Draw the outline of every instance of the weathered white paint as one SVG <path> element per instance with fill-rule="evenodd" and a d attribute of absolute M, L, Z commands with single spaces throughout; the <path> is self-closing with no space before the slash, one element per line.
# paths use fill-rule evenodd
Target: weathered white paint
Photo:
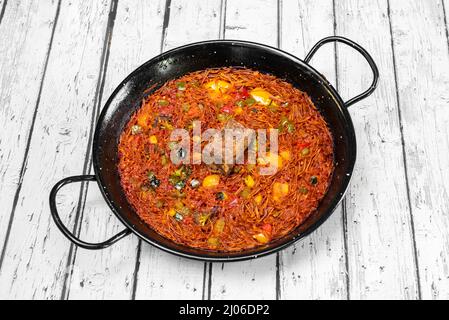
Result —
<path fill-rule="evenodd" d="M 416 299 L 418 295 L 417 278 L 414 259 L 413 238 L 407 194 L 399 122 L 387 5 L 386 0 L 366 1 L 350 0 L 352 1 L 338 1 L 335 9 L 337 33 L 346 36 L 362 45 L 374 58 L 378 66 L 381 77 L 378 88 L 373 95 L 350 108 L 357 136 L 358 158 L 351 185 L 346 198 L 350 299 Z M 338 45 L 338 61 L 339 87 L 344 97 L 351 97 L 365 90 L 371 82 L 372 74 L 365 60 L 351 49 Z M 374 25 L 376 32 L 372 32 Z"/>
<path fill-rule="evenodd" d="M 447 33 L 441 1 L 414 1 L 402 2 L 390 1 L 399 98 L 403 129 L 412 212 L 415 225 L 415 231 L 422 295 L 426 299 L 449 299 L 449 184 L 449 90 L 449 53 Z"/>
<path fill-rule="evenodd" d="M 220 18 L 221 0 L 213 0 L 207 1 L 195 0 L 191 1 L 173 0 L 171 2 L 169 25 L 166 30 L 166 35 L 163 47 L 164 51 L 181 45 L 204 40 L 217 39 L 219 35 Z"/>
<path fill-rule="evenodd" d="M 264 258 L 246 262 L 240 262 L 223 264 L 217 263 L 212 265 L 212 272 L 209 295 L 211 299 L 272 299 L 276 298 L 276 254 Z M 224 20 L 224 36 L 228 39 L 240 39 L 259 42 L 273 46 L 277 45 L 278 38 L 277 33 L 277 1 L 273 0 L 247 1 L 242 1 L 226 0 L 226 16 Z"/>
<path fill-rule="evenodd" d="M 346 203 L 350 298 L 418 298 L 418 291 L 413 248 L 412 216 L 414 223 L 422 298 L 449 299 L 448 177 L 449 131 L 448 92 L 449 46 L 442 4 L 449 8 L 449 1 L 335 1 L 337 33 L 357 40 L 372 53 L 380 68 L 381 81 L 375 95 L 350 108 L 358 138 L 358 161 Z M 77 249 L 72 268 L 66 269 L 69 243 L 57 230 L 50 218 L 47 200 L 49 189 L 59 178 L 82 172 L 94 109 L 95 95 L 110 6 L 110 1 L 84 1 L 62 3 L 27 160 L 25 173 L 0 276 L 0 298 L 61 298 L 66 271 L 73 271 L 66 288 L 65 298 L 131 298 L 136 277 L 136 298 L 202 298 L 276 298 L 276 255 L 248 262 L 225 264 L 206 264 L 175 257 L 145 244 L 141 245 L 140 267 L 134 278 L 138 240 L 131 236 L 104 251 L 93 252 Z M 3 244 L 36 104 L 58 1 L 38 2 L 8 2 L 0 28 L 0 124 L 4 129 L 0 136 L 0 207 L 0 247 Z M 227 0 L 172 2 L 163 50 L 190 42 L 217 38 L 224 33 L 226 38 L 243 39 L 277 45 L 277 0 L 247 2 Z M 326 224 L 294 248 L 284 250 L 280 255 L 280 298 L 320 298 L 343 299 L 347 297 L 341 213 L 338 209 Z M 160 49 L 164 2 L 119 0 L 103 96 L 103 102 L 121 79 L 139 64 L 158 53 Z M 285 1 L 281 2 L 281 47 L 302 58 L 315 41 L 333 32 L 332 1 Z M 101 240 L 121 229 L 94 186 L 90 184 L 81 227 L 81 237 L 94 241 Z M 366 87 L 372 77 L 364 61 L 350 50 L 338 46 L 339 87 L 343 97 L 349 97 Z M 59 198 L 61 213 L 71 226 L 79 195 L 79 184 L 65 188 Z M 329 45 L 318 53 L 311 63 L 331 80 L 335 78 L 333 46 Z M 407 172 L 404 168 L 400 124 L 402 123 Z M 409 209 L 405 179 L 406 171 L 409 183 L 411 205 Z M 393 52 L 395 56 L 399 102 L 396 96 Z M 389 13 L 391 17 L 392 39 L 390 34 Z"/>
<path fill-rule="evenodd" d="M 0 125 L 2 129 L 0 139 L 0 253 L 3 247 L 16 191 L 20 182 L 20 173 L 23 161 L 29 133 L 38 96 L 53 25 L 57 3 L 30 1 L 25 2 L 10 2 L 5 9 L 5 13 L 0 25 Z M 4 4 L 0 3 L 0 13 Z"/>
<path fill-rule="evenodd" d="M 280 299 L 347 299 L 346 284 L 346 268 L 344 246 L 342 210 L 340 206 L 323 226 L 311 235 L 293 247 L 282 251 L 280 255 Z M 281 20 L 281 48 L 303 59 L 313 45 L 320 39 L 334 34 L 333 0 L 303 1 L 282 1 Z M 320 48 L 311 63 L 318 71 L 326 76 L 328 80 L 335 84 L 335 53 L 333 44 Z"/>
<path fill-rule="evenodd" d="M 110 5 L 109 1 L 63 1 L 61 8 L 44 83 L 30 148 L 26 169 L 8 244 L 6 250 L 0 276 L 0 296 L 4 298 L 60 298 L 66 265 L 69 243 L 62 235 L 51 219 L 48 204 L 48 196 L 50 189 L 57 180 L 63 177 L 81 173 L 86 150 L 89 126 L 91 122 L 100 65 L 100 60 Z M 68 214 L 72 213 L 78 197 L 77 187 L 68 189 L 72 193 L 62 192 L 60 209 L 65 221 Z M 26 70 L 20 70 L 22 74 L 26 74 Z"/>

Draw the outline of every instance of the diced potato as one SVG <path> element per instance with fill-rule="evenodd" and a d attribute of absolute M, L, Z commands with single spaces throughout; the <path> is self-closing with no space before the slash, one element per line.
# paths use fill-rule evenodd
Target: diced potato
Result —
<path fill-rule="evenodd" d="M 251 190 L 248 188 L 244 188 L 240 194 L 240 196 L 244 199 L 248 199 L 251 193 Z"/>
<path fill-rule="evenodd" d="M 141 133 L 142 131 L 142 127 L 139 125 L 133 125 L 131 128 L 131 134 L 135 135 Z"/>
<path fill-rule="evenodd" d="M 239 115 L 243 112 L 243 108 L 241 107 L 236 107 L 234 111 L 235 114 L 238 115 Z"/>
<path fill-rule="evenodd" d="M 257 194 L 254 198 L 255 203 L 258 205 L 260 205 L 262 201 L 262 196 L 261 194 Z"/>
<path fill-rule="evenodd" d="M 209 175 L 205 177 L 202 183 L 203 187 L 208 188 L 212 188 L 218 186 L 218 185 L 220 181 L 220 176 L 218 175 Z"/>
<path fill-rule="evenodd" d="M 250 93 L 251 97 L 258 103 L 265 106 L 274 105 L 276 104 L 272 101 L 272 95 L 267 91 L 261 88 L 256 88 L 250 91 Z"/>
<path fill-rule="evenodd" d="M 288 161 L 291 160 L 291 155 L 290 151 L 286 150 L 281 152 L 280 151 L 280 155 L 284 160 Z"/>
<path fill-rule="evenodd" d="M 178 211 L 184 208 L 184 205 L 182 201 L 177 201 L 175 204 L 175 209 L 179 210 Z"/>
<path fill-rule="evenodd" d="M 212 247 L 217 247 L 219 244 L 219 239 L 215 237 L 212 237 L 208 239 L 208 244 Z"/>
<path fill-rule="evenodd" d="M 289 190 L 289 186 L 288 183 L 284 183 L 276 182 L 273 185 L 272 196 L 273 200 L 278 201 L 279 201 L 288 194 Z"/>
<path fill-rule="evenodd" d="M 250 188 L 254 187 L 255 183 L 255 182 L 252 176 L 249 175 L 244 178 L 244 180 L 245 184 Z"/>
<path fill-rule="evenodd" d="M 151 135 L 153 136 L 150 136 L 149 140 L 151 144 L 157 144 L 158 142 L 158 140 L 156 136 L 155 135 Z"/>
<path fill-rule="evenodd" d="M 260 243 L 264 244 L 268 242 L 269 241 L 268 237 L 264 234 L 262 233 L 260 233 L 255 235 L 252 237 Z"/>
<path fill-rule="evenodd" d="M 273 153 L 267 152 L 265 156 L 261 157 L 258 158 L 257 161 L 259 165 L 269 165 L 275 167 L 279 168 L 278 169 L 282 168 L 283 164 L 282 157 L 278 155 Z"/>
<path fill-rule="evenodd" d="M 217 220 L 214 225 L 214 232 L 217 234 L 219 234 L 223 232 L 225 225 L 225 220 L 222 218 L 221 218 Z"/>
<path fill-rule="evenodd" d="M 169 215 L 173 217 L 173 215 L 174 217 L 176 213 L 175 209 L 171 208 L 170 210 L 169 208 L 168 215 Z"/>

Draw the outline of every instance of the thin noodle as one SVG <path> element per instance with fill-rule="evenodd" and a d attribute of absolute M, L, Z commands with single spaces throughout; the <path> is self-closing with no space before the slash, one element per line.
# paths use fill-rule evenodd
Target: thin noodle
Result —
<path fill-rule="evenodd" d="M 237 251 L 259 246 L 283 236 L 302 223 L 317 207 L 327 191 L 334 167 L 332 137 L 326 123 L 307 95 L 288 83 L 276 77 L 245 68 L 220 68 L 194 72 L 166 83 L 143 100 L 141 108 L 133 115 L 123 132 L 119 144 L 119 168 L 122 186 L 128 199 L 142 220 L 163 236 L 183 245 L 207 250 L 224 251 Z M 248 128 L 257 129 L 279 128 L 283 118 L 288 120 L 295 130 L 282 130 L 279 134 L 279 152 L 288 151 L 291 159 L 284 159 L 282 167 L 273 175 L 259 175 L 259 165 L 235 165 L 240 170 L 229 175 L 220 174 L 220 184 L 213 188 L 193 188 L 190 184 L 194 178 L 201 183 L 205 177 L 214 173 L 206 164 L 187 165 L 191 171 L 185 186 L 179 192 L 168 179 L 180 166 L 164 160 L 170 157 L 169 138 L 172 128 L 187 128 L 192 138 L 191 125 L 193 120 L 200 120 L 204 130 L 211 128 L 223 129 L 225 123 L 217 117 L 227 105 L 234 111 L 243 100 L 242 113 L 232 113 L 228 116 Z M 247 102 L 248 93 L 255 88 L 260 88 L 271 94 L 272 105 L 268 106 Z M 210 95 L 205 85 L 218 79 L 230 83 L 230 88 L 220 92 L 223 97 L 218 99 Z M 288 194 L 279 201 L 273 197 L 273 188 L 280 183 L 288 185 Z M 244 178 L 249 175 L 254 179 L 254 186 L 250 188 L 245 185 Z M 159 185 L 153 186 L 148 182 L 153 175 L 160 181 Z M 220 191 L 228 197 L 224 200 L 216 197 Z M 173 217 L 174 208 L 184 207 L 181 214 L 177 211 Z M 158 142 L 150 141 L 150 136 L 155 136 Z M 204 218 L 202 223 L 197 217 Z"/>

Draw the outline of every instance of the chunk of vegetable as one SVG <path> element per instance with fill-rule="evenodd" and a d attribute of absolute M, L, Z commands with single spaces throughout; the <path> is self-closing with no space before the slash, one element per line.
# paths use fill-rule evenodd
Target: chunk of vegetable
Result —
<path fill-rule="evenodd" d="M 255 203 L 258 205 L 260 205 L 262 201 L 262 196 L 261 194 L 257 194 L 254 198 Z"/>
<path fill-rule="evenodd" d="M 261 88 L 256 88 L 250 91 L 251 98 L 252 97 L 256 102 L 265 106 L 269 106 L 270 105 L 273 103 L 272 98 L 271 99 L 272 96 L 269 92 Z"/>
<path fill-rule="evenodd" d="M 303 148 L 301 152 L 302 156 L 307 156 L 310 152 L 309 148 Z"/>
<path fill-rule="evenodd" d="M 244 188 L 240 194 L 240 196 L 244 199 L 248 199 L 251 193 L 251 190 L 249 188 L 245 188 L 245 190 Z"/>
<path fill-rule="evenodd" d="M 247 106 L 251 106 L 255 104 L 256 102 L 256 100 L 255 99 L 250 97 L 251 98 L 247 98 L 244 102 Z"/>
<path fill-rule="evenodd" d="M 225 220 L 222 218 L 221 218 L 217 220 L 214 225 L 214 232 L 217 234 L 219 234 L 223 232 L 225 227 Z"/>
<path fill-rule="evenodd" d="M 190 105 L 187 103 L 183 103 L 182 105 L 182 109 L 184 112 L 188 112 L 190 108 Z"/>
<path fill-rule="evenodd" d="M 279 168 L 278 169 L 282 168 L 283 164 L 282 157 L 274 153 L 268 152 L 267 152 L 265 156 L 261 157 L 258 158 L 257 161 L 259 165 L 269 165 L 275 167 Z"/>
<path fill-rule="evenodd" d="M 312 185 L 316 185 L 318 182 L 318 178 L 316 176 L 312 176 L 310 179 L 310 181 Z"/>
<path fill-rule="evenodd" d="M 218 185 L 220 181 L 220 176 L 218 175 L 209 175 L 205 177 L 202 183 L 203 187 L 208 188 L 212 188 L 218 186 Z"/>
<path fill-rule="evenodd" d="M 158 188 L 159 187 L 161 182 L 160 181 L 160 180 L 155 177 L 153 177 L 150 181 L 150 186 L 154 189 Z"/>
<path fill-rule="evenodd" d="M 164 202 L 160 200 L 157 200 L 156 203 L 156 207 L 160 209 L 161 208 L 164 206 Z"/>
<path fill-rule="evenodd" d="M 155 189 L 160 186 L 160 180 L 155 176 L 154 172 L 150 171 L 147 174 L 149 182 L 150 187 L 154 189 Z"/>
<path fill-rule="evenodd" d="M 222 201 L 227 199 L 228 198 L 226 193 L 224 192 L 218 192 L 216 195 L 216 199 L 219 200 L 221 200 Z"/>
<path fill-rule="evenodd" d="M 141 126 L 137 125 L 133 125 L 131 128 L 131 134 L 135 135 L 141 133 L 142 131 L 142 130 Z"/>
<path fill-rule="evenodd" d="M 178 90 L 182 91 L 186 90 L 186 83 L 184 82 L 177 82 L 177 85 L 176 83 Z"/>
<path fill-rule="evenodd" d="M 269 240 L 269 239 L 265 234 L 261 233 L 257 234 L 252 237 L 259 242 L 259 243 L 264 244 L 268 242 Z"/>
<path fill-rule="evenodd" d="M 181 180 L 177 182 L 174 185 L 175 189 L 180 190 L 182 190 L 185 186 L 186 184 L 184 180 Z"/>
<path fill-rule="evenodd" d="M 151 135 L 153 136 L 150 136 L 149 140 L 151 144 L 157 144 L 158 142 L 158 140 L 156 136 L 155 135 Z"/>
<path fill-rule="evenodd" d="M 173 185 L 177 190 L 180 190 L 184 188 L 186 184 L 186 180 L 187 180 L 191 173 L 191 168 L 183 165 L 183 166 L 173 172 L 169 177 L 169 183 Z"/>
<path fill-rule="evenodd" d="M 167 145 L 170 150 L 174 150 L 172 149 L 176 148 L 177 144 L 177 142 L 173 141 L 169 141 Z"/>
<path fill-rule="evenodd" d="M 272 195 L 273 200 L 278 201 L 283 200 L 281 199 L 287 195 L 289 191 L 289 187 L 288 183 L 284 183 L 276 182 L 273 184 Z"/>
<path fill-rule="evenodd" d="M 205 226 L 212 214 L 211 213 L 199 212 L 195 212 L 194 214 L 194 218 L 196 223 L 201 226 Z"/>
<path fill-rule="evenodd" d="M 229 113 L 228 114 L 233 112 L 233 108 L 234 109 L 232 105 L 226 104 L 226 105 L 222 107 L 221 111 L 225 113 Z"/>
<path fill-rule="evenodd" d="M 167 106 L 169 105 L 169 101 L 164 99 L 160 99 L 159 101 L 158 99 L 158 104 L 161 106 Z"/>
<path fill-rule="evenodd" d="M 173 126 L 169 121 L 163 120 L 164 121 L 160 121 L 160 126 L 162 129 L 173 130 Z"/>
<path fill-rule="evenodd" d="M 184 205 L 182 201 L 178 200 L 175 204 L 175 206 L 174 204 L 175 209 L 179 211 L 180 210 L 184 207 Z"/>
<path fill-rule="evenodd" d="M 213 80 L 205 84 L 205 87 L 213 91 L 223 93 L 227 91 L 231 86 L 232 85 L 228 82 L 221 80 Z"/>
<path fill-rule="evenodd" d="M 244 178 L 244 181 L 247 187 L 251 188 L 254 187 L 255 183 L 255 182 L 252 176 L 249 175 Z"/>
<path fill-rule="evenodd" d="M 236 109 L 235 107 L 234 114 L 239 115 L 243 113 L 243 108 L 241 107 L 237 107 Z"/>
<path fill-rule="evenodd" d="M 178 221 L 182 221 L 184 217 L 183 216 L 183 215 L 178 212 L 176 212 L 174 216 L 174 218 Z"/>
<path fill-rule="evenodd" d="M 280 121 L 278 129 L 282 132 L 282 131 L 287 130 L 288 133 L 293 133 L 295 129 L 295 127 L 293 123 L 285 116 L 282 116 Z"/>
<path fill-rule="evenodd" d="M 286 150 L 281 152 L 280 151 L 280 155 L 284 160 L 288 161 L 291 160 L 291 155 L 290 151 Z"/>
<path fill-rule="evenodd" d="M 208 243 L 211 247 L 215 247 L 219 246 L 219 239 L 215 237 L 212 237 L 208 239 Z"/>
<path fill-rule="evenodd" d="M 148 125 L 148 121 L 149 115 L 146 113 L 142 113 L 144 114 L 139 115 L 137 119 L 137 124 L 143 128 L 147 127 Z"/>
<path fill-rule="evenodd" d="M 299 190 L 300 193 L 306 195 L 308 193 L 308 189 L 304 187 L 300 187 Z"/>
<path fill-rule="evenodd" d="M 226 114 L 220 113 L 218 114 L 217 115 L 217 120 L 220 122 L 225 122 L 231 119 L 232 117 L 233 116 Z"/>
<path fill-rule="evenodd" d="M 200 181 L 196 179 L 192 179 L 190 183 L 191 187 L 195 189 L 195 188 L 199 187 L 200 183 Z"/>

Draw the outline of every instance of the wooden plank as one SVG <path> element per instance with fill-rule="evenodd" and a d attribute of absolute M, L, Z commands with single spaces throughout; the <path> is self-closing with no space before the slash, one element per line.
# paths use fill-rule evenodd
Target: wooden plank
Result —
<path fill-rule="evenodd" d="M 272 299 L 276 298 L 276 254 L 267 257 L 250 261 L 223 264 L 217 263 L 212 264 L 209 276 L 211 281 L 208 285 L 209 290 L 208 297 L 212 299 Z M 241 39 L 263 43 L 273 46 L 277 46 L 278 42 L 278 16 L 277 1 L 273 0 L 244 1 L 228 0 L 226 3 L 226 14 L 224 21 L 224 36 L 228 39 Z"/>
<path fill-rule="evenodd" d="M 179 258 L 143 243 L 142 245 L 139 263 L 140 267 L 137 274 L 137 286 L 135 294 L 135 299 L 144 299 L 153 298 L 162 299 L 166 298 L 175 299 L 199 299 L 203 298 L 205 264 L 202 262 Z M 169 17 L 162 49 L 166 50 L 192 42 L 209 39 L 214 39 L 219 37 L 220 16 L 221 0 L 206 1 L 196 0 L 189 1 L 172 0 L 170 7 Z"/>
<path fill-rule="evenodd" d="M 280 275 L 280 299 L 347 299 L 346 264 L 343 231 L 342 207 L 339 207 L 324 225 L 320 227 L 317 231 L 293 247 L 285 250 L 280 253 L 279 271 Z M 327 36 L 334 34 L 333 0 L 313 0 L 301 1 L 283 1 L 281 9 L 281 48 L 299 57 L 303 58 L 317 41 Z M 319 50 L 311 62 L 313 66 L 328 78 L 335 85 L 335 55 L 334 46 L 330 45 Z"/>
<path fill-rule="evenodd" d="M 11 219 L 11 213 L 17 200 L 15 200 L 16 192 L 22 181 L 22 168 L 27 147 L 29 132 L 33 122 L 34 113 L 39 96 L 43 76 L 57 7 L 57 3 L 40 3 L 36 1 L 29 1 L 25 2 L 10 2 L 8 6 L 0 5 L 0 14 L 4 13 L 0 26 L 0 125 L 3 131 L 0 140 L 0 208 L 0 252 L 2 252 Z M 0 269 L 3 262 L 0 254 Z"/>
<path fill-rule="evenodd" d="M 397 77 L 397 89 L 401 114 L 411 206 L 415 228 L 416 247 L 417 246 L 422 299 L 449 299 L 449 235 L 447 231 L 449 227 L 449 186 L 447 182 L 449 178 L 449 132 L 447 124 L 449 123 L 449 73 L 449 55 L 447 27 L 441 1 L 419 1 L 415 0 L 403 2 L 390 1 L 390 12 Z M 448 1 L 444 1 L 445 8 L 448 9 Z"/>
<path fill-rule="evenodd" d="M 215 39 L 219 37 L 220 16 L 221 4 L 221 0 L 202 1 L 198 0 L 189 1 L 171 0 L 169 23 L 165 31 L 166 35 L 164 41 L 162 49 L 165 51 L 188 43 L 206 40 Z"/>
<path fill-rule="evenodd" d="M 407 193 L 404 162 L 402 151 L 400 126 L 396 96 L 387 0 L 366 1 L 350 0 L 348 1 L 336 1 L 335 9 L 337 33 L 349 37 L 363 46 L 373 56 L 380 70 L 381 80 L 377 89 L 373 95 L 350 108 L 358 141 L 358 157 L 351 184 L 346 199 L 347 240 L 349 268 L 349 298 L 354 299 L 414 299 L 419 298 L 413 241 L 413 234 Z M 351 97 L 365 90 L 372 80 L 372 74 L 365 60 L 348 47 L 338 46 L 338 72 L 339 89 L 345 97 Z"/>
<path fill-rule="evenodd" d="M 151 2 L 126 0 L 118 2 L 117 13 L 112 33 L 112 39 L 103 94 L 100 101 L 105 102 L 109 96 L 118 84 L 132 71 L 147 60 L 158 54 L 160 50 L 165 4 L 164 0 Z M 68 279 L 66 298 L 73 299 L 131 299 L 133 295 L 136 263 L 139 241 L 135 236 L 129 236 L 110 248 L 99 251 L 89 251 L 77 249 L 73 265 L 73 278 Z M 81 228 L 81 238 L 99 240 L 108 238 L 122 229 L 123 225 L 118 221 L 105 203 L 97 186 L 91 185 L 88 190 L 87 199 L 83 205 L 83 218 Z"/>
<path fill-rule="evenodd" d="M 3 0 L 0 0 L 0 25 L 2 21 L 5 13 L 6 7 L 7 2 Z"/>
<path fill-rule="evenodd" d="M 102 64 L 101 60 L 111 1 L 87 1 L 62 2 L 54 39 L 35 123 L 21 189 L 9 239 L 6 249 L 0 277 L 0 296 L 11 299 L 18 298 L 60 298 L 65 276 L 68 253 L 70 244 L 56 227 L 50 216 L 48 205 L 48 196 L 50 189 L 57 180 L 65 176 L 82 173 L 89 132 L 89 123 L 91 123 L 96 99 L 98 78 Z M 73 221 L 73 210 L 78 199 L 79 185 L 64 190 L 59 198 L 61 214 L 65 217 L 71 213 L 71 218 L 63 220 Z"/>

